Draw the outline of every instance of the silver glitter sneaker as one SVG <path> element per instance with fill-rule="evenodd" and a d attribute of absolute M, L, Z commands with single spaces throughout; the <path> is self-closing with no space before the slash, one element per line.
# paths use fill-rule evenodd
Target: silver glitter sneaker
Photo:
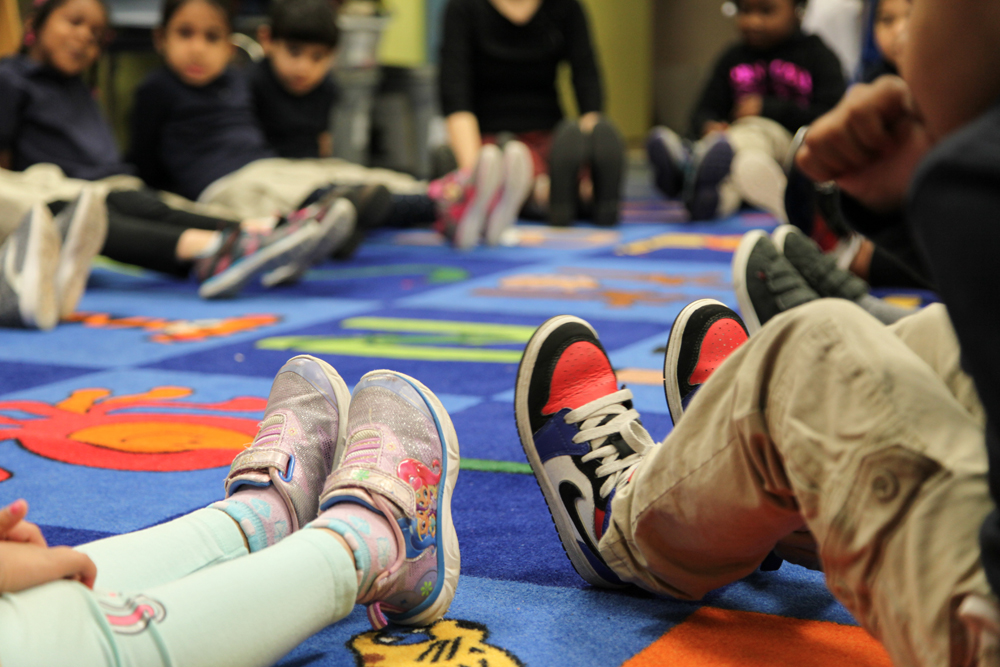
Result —
<path fill-rule="evenodd" d="M 23 219 L 19 226 L 0 246 L 0 327 L 35 328 L 45 330 L 52 329 L 58 323 L 59 311 L 55 280 L 59 260 L 60 244 L 59 234 L 48 208 L 42 204 L 36 204 Z"/>
<path fill-rule="evenodd" d="M 454 598 L 460 571 L 459 545 L 451 514 L 451 498 L 459 470 L 459 446 L 454 427 L 440 400 L 420 382 L 400 373 L 382 370 L 366 373 L 355 388 L 348 417 L 348 438 L 342 453 L 325 485 L 320 501 L 321 510 L 342 502 L 357 503 L 388 518 L 396 539 L 398 557 L 370 585 L 358 591 L 358 603 L 368 605 L 368 617 L 374 628 L 382 628 L 389 622 L 408 625 L 428 625 L 442 618 Z"/>
<path fill-rule="evenodd" d="M 347 421 L 340 414 L 347 409 L 351 397 L 346 384 L 332 367 L 322 360 L 306 355 L 291 358 L 280 370 L 274 380 L 263 419 L 253 443 L 235 457 L 225 483 L 227 498 L 243 486 L 266 487 L 272 484 L 284 499 L 292 520 L 292 532 L 317 517 L 319 492 L 330 471 L 337 451 L 345 440 Z"/>

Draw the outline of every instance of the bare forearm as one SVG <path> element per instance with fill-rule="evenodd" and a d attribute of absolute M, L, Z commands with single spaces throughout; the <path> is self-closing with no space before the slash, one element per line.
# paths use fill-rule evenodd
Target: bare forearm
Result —
<path fill-rule="evenodd" d="M 449 143 L 455 155 L 459 168 L 469 170 L 475 166 L 482 143 L 478 120 L 472 112 L 457 112 L 448 116 L 446 120 L 449 139 Z"/>

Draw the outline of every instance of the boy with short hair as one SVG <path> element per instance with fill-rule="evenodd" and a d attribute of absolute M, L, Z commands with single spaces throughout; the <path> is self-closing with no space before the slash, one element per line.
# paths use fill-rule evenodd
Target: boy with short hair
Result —
<path fill-rule="evenodd" d="M 250 78 L 255 109 L 268 141 L 281 158 L 305 158 L 328 157 L 332 155 L 332 141 L 329 129 L 330 113 L 339 94 L 329 73 L 335 61 L 339 35 L 335 11 L 328 0 L 278 0 L 271 5 L 269 25 L 262 25 L 258 30 L 258 37 L 267 57 L 252 67 Z"/>
<path fill-rule="evenodd" d="M 930 265 L 947 309 L 934 305 L 887 328 L 844 300 L 819 300 L 778 316 L 746 341 L 737 315 L 720 304 L 697 302 L 678 317 L 667 345 L 666 377 L 668 397 L 683 413 L 668 438 L 657 445 L 638 421 L 629 390 L 621 390 L 595 330 L 579 319 L 562 316 L 543 325 L 529 342 L 519 371 L 514 403 L 521 439 L 572 563 L 589 582 L 609 587 L 629 584 L 690 600 L 751 573 L 776 549 L 784 557 L 821 566 L 833 595 L 884 645 L 895 665 L 1000 665 L 1000 517 L 995 504 L 1000 491 L 1000 366 L 992 308 L 1000 298 L 995 257 L 1000 235 L 1000 5 L 990 0 L 915 0 L 901 66 L 906 82 L 893 76 L 853 88 L 839 106 L 813 123 L 796 161 L 815 182 L 832 180 L 874 213 L 901 208 Z"/>

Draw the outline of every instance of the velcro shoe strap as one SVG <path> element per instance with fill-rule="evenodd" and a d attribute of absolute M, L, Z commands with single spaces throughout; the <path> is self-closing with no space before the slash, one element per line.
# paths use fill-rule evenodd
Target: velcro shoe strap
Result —
<path fill-rule="evenodd" d="M 416 502 L 414 489 L 397 477 L 377 469 L 354 467 L 341 467 L 333 472 L 327 479 L 322 496 L 324 500 L 332 495 L 336 495 L 336 491 L 343 488 L 361 488 L 381 495 L 396 504 L 406 515 L 411 517 L 416 515 Z"/>
<path fill-rule="evenodd" d="M 227 492 L 233 481 L 242 479 L 255 482 L 268 481 L 270 477 L 269 471 L 274 468 L 280 476 L 286 471 L 291 457 L 289 453 L 277 447 L 258 446 L 245 449 L 236 456 L 231 465 L 230 473 L 226 481 Z"/>

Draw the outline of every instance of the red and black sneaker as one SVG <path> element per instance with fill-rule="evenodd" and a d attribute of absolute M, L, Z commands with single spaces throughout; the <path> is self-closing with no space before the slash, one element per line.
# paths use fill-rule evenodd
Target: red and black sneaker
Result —
<path fill-rule="evenodd" d="M 734 311 L 718 301 L 711 299 L 701 299 L 688 305 L 680 312 L 671 329 L 666 349 L 664 363 L 664 387 L 670 414 L 675 425 L 699 388 L 727 357 L 748 339 L 749 335 L 746 327 L 742 320 Z"/>
<path fill-rule="evenodd" d="M 603 587 L 620 587 L 625 585 L 603 560 L 597 546 L 609 524 L 612 502 L 617 488 L 627 483 L 644 454 L 656 445 L 641 424 L 638 413 L 632 406 L 632 391 L 618 388 L 617 378 L 592 326 L 578 318 L 564 315 L 551 318 L 539 327 L 528 342 L 519 368 L 515 394 L 515 414 L 521 442 L 549 508 L 562 543 L 576 571 L 589 583 Z"/>

